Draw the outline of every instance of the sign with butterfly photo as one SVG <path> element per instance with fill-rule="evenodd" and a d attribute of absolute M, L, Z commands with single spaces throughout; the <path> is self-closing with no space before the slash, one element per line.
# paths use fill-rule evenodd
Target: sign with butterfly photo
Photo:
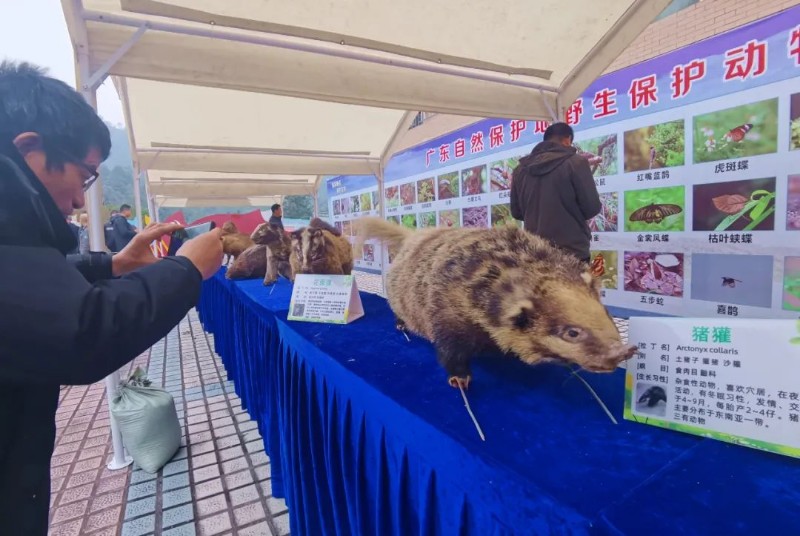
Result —
<path fill-rule="evenodd" d="M 615 315 L 625 316 L 646 313 L 670 316 L 736 318 L 800 318 L 800 196 L 800 5 L 750 24 L 597 79 L 565 112 L 564 119 L 575 129 L 575 151 L 589 162 L 603 207 L 587 224 L 591 233 L 591 271 L 602 283 L 604 302 Z M 509 199 L 515 166 L 541 141 L 548 122 L 507 119 L 486 119 L 394 155 L 385 169 L 383 186 L 372 203 L 373 209 L 385 202 L 385 218 L 411 228 L 438 226 L 487 228 L 502 225 L 521 225 L 510 216 Z M 332 214 L 347 221 L 353 213 L 361 178 L 337 177 L 328 180 Z M 381 269 L 389 269 L 392 257 L 373 250 L 370 255 L 387 260 Z"/>

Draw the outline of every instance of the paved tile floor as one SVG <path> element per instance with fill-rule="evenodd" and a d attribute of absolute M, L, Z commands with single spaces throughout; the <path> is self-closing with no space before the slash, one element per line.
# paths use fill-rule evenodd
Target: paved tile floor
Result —
<path fill-rule="evenodd" d="M 51 535 L 105 535 L 140 536 L 159 533 L 168 536 L 232 534 L 244 535 L 283 536 L 289 533 L 286 503 L 271 496 L 269 462 L 255 424 L 241 407 L 219 359 L 213 354 L 213 337 L 204 333 L 194 310 L 165 338 L 136 360 L 126 373 L 139 365 L 146 369 L 154 385 L 162 386 L 173 395 L 184 430 L 183 446 L 173 459 L 157 474 L 149 474 L 135 466 L 112 472 L 104 466 L 111 456 L 108 415 L 103 382 L 87 387 L 63 388 L 57 419 L 57 445 L 52 465 Z"/>
<path fill-rule="evenodd" d="M 242 408 L 219 358 L 213 353 L 213 337 L 202 330 L 194 310 L 167 336 L 120 372 L 124 378 L 137 366 L 143 366 L 154 385 L 163 387 L 173 395 L 184 432 L 183 446 L 172 460 L 154 476 L 134 466 L 113 472 L 105 467 L 112 454 L 104 383 L 62 388 L 57 416 L 57 440 L 51 468 L 52 482 L 50 535 L 131 536 L 163 535 L 168 536 L 212 535 L 285 536 L 289 534 L 289 515 L 284 502 L 271 496 L 270 466 L 256 425 Z M 380 293 L 381 277 L 357 272 L 358 287 L 363 291 Z M 626 335 L 626 322 L 619 321 L 621 331 Z"/>

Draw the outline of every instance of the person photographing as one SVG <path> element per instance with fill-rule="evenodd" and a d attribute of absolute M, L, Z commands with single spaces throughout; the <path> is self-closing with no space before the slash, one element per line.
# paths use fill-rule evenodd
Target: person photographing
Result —
<path fill-rule="evenodd" d="M 140 231 L 114 256 L 99 252 L 67 255 L 78 244 L 65 218 L 85 205 L 85 193 L 98 178 L 98 167 L 109 155 L 111 144 L 108 128 L 76 91 L 30 64 L 2 62 L 0 66 L 0 431 L 0 532 L 7 535 L 47 535 L 50 497 L 50 464 L 56 433 L 55 417 L 61 385 L 93 384 L 123 366 L 168 334 L 198 301 L 202 281 L 212 276 L 222 264 L 222 245 L 219 231 L 211 231 L 185 243 L 174 258 L 156 259 L 149 248 L 151 242 L 182 227 L 177 224 L 154 224 Z"/>

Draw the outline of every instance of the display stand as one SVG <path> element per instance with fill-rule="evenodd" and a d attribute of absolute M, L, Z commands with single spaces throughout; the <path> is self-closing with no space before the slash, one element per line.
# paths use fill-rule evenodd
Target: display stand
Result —
<path fill-rule="evenodd" d="M 300 274 L 295 278 L 289 310 L 288 320 L 337 324 L 347 324 L 364 316 L 363 308 L 354 275 L 318 275 Z"/>

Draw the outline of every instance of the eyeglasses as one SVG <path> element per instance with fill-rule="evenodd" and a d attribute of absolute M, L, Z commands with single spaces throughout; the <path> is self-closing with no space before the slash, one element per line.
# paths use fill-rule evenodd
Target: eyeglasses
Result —
<path fill-rule="evenodd" d="M 86 192 L 93 184 L 99 177 L 99 170 L 94 169 L 82 162 L 72 162 L 79 167 L 83 168 L 87 172 L 89 176 L 84 180 L 83 185 L 83 191 Z"/>
<path fill-rule="evenodd" d="M 63 151 L 56 149 L 56 151 L 60 153 L 68 163 L 75 165 L 85 171 L 88 176 L 83 182 L 83 191 L 86 192 L 94 183 L 99 177 L 99 170 L 91 167 L 86 164 L 81 160 Z"/>

